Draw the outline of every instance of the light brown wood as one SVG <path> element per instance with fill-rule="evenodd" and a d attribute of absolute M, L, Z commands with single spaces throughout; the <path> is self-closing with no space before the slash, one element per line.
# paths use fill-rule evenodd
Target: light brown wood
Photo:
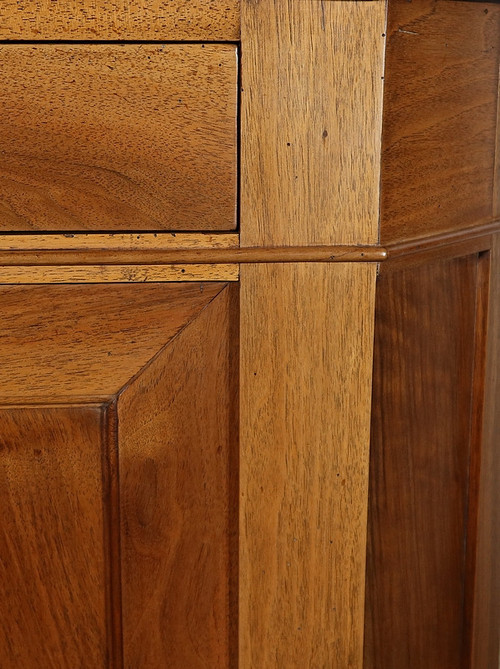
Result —
<path fill-rule="evenodd" d="M 14 235 L 4 234 L 0 235 L 0 252 L 11 251 L 41 251 L 60 250 L 97 251 L 101 250 L 118 251 L 170 251 L 174 249 L 183 249 L 193 251 L 197 249 L 214 249 L 237 248 L 239 244 L 239 235 L 235 233 L 192 233 L 164 232 L 162 233 L 115 233 L 101 234 L 97 233 L 75 234 L 44 234 Z"/>
<path fill-rule="evenodd" d="M 490 253 L 490 293 L 486 363 L 485 398 L 482 449 L 479 488 L 479 504 L 474 606 L 472 634 L 472 669 L 496 667 L 500 652 L 500 508 L 498 497 L 500 488 L 500 460 L 498 456 L 498 436 L 500 432 L 500 246 L 500 235 L 495 236 Z"/>
<path fill-rule="evenodd" d="M 234 399 L 237 394 L 237 339 L 233 332 L 238 315 L 231 307 L 230 289 L 226 288 L 127 386 L 118 399 L 120 446 L 120 496 L 122 527 L 124 666 L 139 669 L 184 669 L 229 668 L 235 651 L 232 620 L 237 614 L 230 603 L 234 600 L 229 576 L 237 558 L 237 425 Z"/>
<path fill-rule="evenodd" d="M 488 2 L 449 2 L 445 0 L 390 0 L 388 14 L 381 189 L 381 240 L 383 244 L 471 226 L 492 217 L 500 35 L 500 4 Z"/>
<path fill-rule="evenodd" d="M 495 154 L 494 182 L 493 183 L 493 215 L 496 217 L 500 217 L 500 63 L 499 65 L 498 86 L 497 109 L 496 141 Z"/>
<path fill-rule="evenodd" d="M 236 45 L 172 44 L 76 44 L 0 45 L 2 84 L 2 117 L 0 121 L 0 231 L 45 230 L 52 231 L 163 230 L 230 230 L 236 227 L 236 137 L 237 59 Z"/>
<path fill-rule="evenodd" d="M 59 0 L 55 3 L 51 0 L 2 0 L 0 7 L 0 39 L 45 40 L 189 40 L 231 41 L 239 39 L 239 0 Z"/>
<path fill-rule="evenodd" d="M 75 402 L 84 399 L 109 400 L 206 306 L 223 288 L 224 284 L 135 284 L 131 285 L 97 285 L 0 287 L 0 403 L 11 404 L 29 402 Z"/>
<path fill-rule="evenodd" d="M 211 272 L 224 271 L 228 264 L 250 263 L 297 262 L 380 262 L 387 257 L 386 249 L 378 246 L 319 246 L 292 247 L 202 248 L 183 249 L 177 248 L 158 250 L 138 247 L 134 249 L 123 250 L 106 248 L 86 250 L 72 249 L 69 245 L 67 250 L 48 250 L 41 249 L 2 251 L 0 239 L 0 267 L 24 265 L 41 266 L 81 265 L 85 266 L 98 264 L 115 265 L 172 265 L 183 264 L 187 266 L 181 272 L 189 272 L 194 278 L 199 271 Z M 191 265 L 197 265 L 198 269 L 193 272 Z M 173 271 L 171 266 L 167 271 Z"/>
<path fill-rule="evenodd" d="M 242 0 L 241 217 L 241 246 L 272 245 L 371 244 L 378 242 L 379 193 L 385 4 L 381 2 L 319 2 L 315 0 Z"/>
<path fill-rule="evenodd" d="M 239 268 L 237 264 L 231 265 L 174 265 L 114 265 L 26 266 L 0 266 L 0 284 L 61 284 L 88 283 L 92 284 L 115 283 L 136 283 L 202 281 L 237 281 L 239 277 Z"/>
<path fill-rule="evenodd" d="M 311 667 L 362 668 L 365 551 L 374 300 L 376 267 L 365 264 L 303 264 L 285 265 L 243 265 L 241 272 L 240 461 L 240 586 L 239 593 L 240 666 L 244 668 Z"/>
<path fill-rule="evenodd" d="M 2 510 L 0 525 L 0 656 L 2 669 L 45 667 L 91 667 L 99 669 L 114 665 L 106 637 L 106 562 L 103 521 L 103 504 L 107 491 L 103 490 L 101 463 L 107 448 L 102 441 L 103 409 L 97 406 L 0 409 L 0 502 Z"/>

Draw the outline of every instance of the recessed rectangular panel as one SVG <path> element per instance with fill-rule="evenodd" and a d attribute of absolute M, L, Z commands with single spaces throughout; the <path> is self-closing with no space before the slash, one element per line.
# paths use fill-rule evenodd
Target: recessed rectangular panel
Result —
<path fill-rule="evenodd" d="M 0 409 L 0 664 L 3 669 L 23 669 L 91 667 L 95 669 L 107 668 L 110 651 L 107 639 L 104 524 L 103 520 L 102 441 L 102 410 L 99 406 L 49 408 L 37 407 Z"/>
<path fill-rule="evenodd" d="M 0 231 L 53 230 L 230 230 L 236 227 L 236 135 L 237 57 L 235 45 L 185 44 L 152 44 L 127 44 L 69 45 L 49 44 L 0 46 L 0 71 L 2 82 L 2 113 L 0 121 Z"/>

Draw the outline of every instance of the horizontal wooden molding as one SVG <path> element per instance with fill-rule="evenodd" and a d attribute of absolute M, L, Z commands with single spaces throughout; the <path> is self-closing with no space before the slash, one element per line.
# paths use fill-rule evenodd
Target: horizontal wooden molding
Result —
<path fill-rule="evenodd" d="M 239 281 L 239 266 L 227 264 L 213 265 L 174 265 L 72 265 L 0 266 L 0 284 L 44 284 L 105 283 L 127 283 L 209 281 Z"/>

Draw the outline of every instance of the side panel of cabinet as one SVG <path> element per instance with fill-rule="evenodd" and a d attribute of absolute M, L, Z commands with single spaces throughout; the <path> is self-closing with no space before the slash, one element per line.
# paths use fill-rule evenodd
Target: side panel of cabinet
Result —
<path fill-rule="evenodd" d="M 477 554 L 478 475 L 481 463 L 481 427 L 484 386 L 484 359 L 489 265 L 487 256 L 471 256 L 381 274 L 377 291 L 375 330 L 374 376 L 369 506 L 365 654 L 365 669 L 451 669 L 470 667 L 470 653 L 475 565 Z"/>

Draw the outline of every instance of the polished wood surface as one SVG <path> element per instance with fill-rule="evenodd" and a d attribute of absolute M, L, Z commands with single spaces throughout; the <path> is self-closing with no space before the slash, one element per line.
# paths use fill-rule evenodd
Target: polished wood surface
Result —
<path fill-rule="evenodd" d="M 330 266 L 308 263 L 288 265 L 244 265 L 241 271 L 240 346 L 240 599 L 239 603 L 240 667 L 266 669 L 281 667 L 361 667 L 362 655 L 366 520 L 374 295 L 376 267 L 364 264 Z"/>
<path fill-rule="evenodd" d="M 314 0 L 291 0 L 267 1 L 242 0 L 241 171 L 241 246 L 272 245 L 372 244 L 378 241 L 379 191 L 385 6 L 383 2 L 318 2 Z"/>
<path fill-rule="evenodd" d="M 120 493 L 122 540 L 124 662 L 126 667 L 141 669 L 197 669 L 234 667 L 235 642 L 231 620 L 237 613 L 230 605 L 234 597 L 229 576 L 237 555 L 237 425 L 234 400 L 237 392 L 237 339 L 235 335 L 236 295 L 226 288 L 127 386 L 118 399 L 120 458 Z"/>
<path fill-rule="evenodd" d="M 475 255 L 382 274 L 377 288 L 372 432 L 371 443 L 365 651 L 365 669 L 455 669 L 468 666 L 469 631 L 467 625 L 471 595 L 470 568 L 475 561 L 477 488 L 476 474 L 481 446 L 477 423 L 483 391 L 484 358 L 479 354 L 484 345 L 484 312 L 479 308 L 484 296 L 484 267 Z"/>
<path fill-rule="evenodd" d="M 390 0 L 388 8 L 387 45 L 385 71 L 383 141 L 381 192 L 381 242 L 386 244 L 473 225 L 492 216 L 492 207 L 499 62 L 500 26 L 500 4 L 480 2 L 449 2 L 445 0 Z"/>
<path fill-rule="evenodd" d="M 209 40 L 230 41 L 239 39 L 239 0 L 140 0 L 59 0 L 55 3 L 51 0 L 3 0 L 0 7 L 0 39 L 5 40 L 151 40 Z"/>
<path fill-rule="evenodd" d="M 478 525 L 472 637 L 472 669 L 496 667 L 500 653 L 500 507 L 497 494 L 500 489 L 500 459 L 498 453 L 498 448 L 500 429 L 500 246 L 500 237 L 496 235 L 489 254 L 490 270 L 488 329 L 486 364 L 484 419 L 482 434 L 482 454 L 480 467 Z"/>
<path fill-rule="evenodd" d="M 38 45 L 1 45 L 2 79 L 2 118 L 0 122 L 0 231 L 12 231 L 195 230 L 230 230 L 236 228 L 236 129 L 237 71 L 236 46 L 228 44 L 118 44 Z"/>
<path fill-rule="evenodd" d="M 101 460 L 105 455 L 107 447 L 102 441 L 103 409 L 97 406 L 47 407 L 0 408 L 0 502 L 2 510 L 0 525 L 0 662 L 3 669 L 54 667 L 71 669 L 75 667 L 104 668 L 112 658 L 107 639 L 106 565 L 103 508 L 107 491 L 103 489 Z"/>
<path fill-rule="evenodd" d="M 51 402 L 76 402 L 83 399 L 109 401 L 166 343 L 177 335 L 223 288 L 225 284 L 131 284 L 127 285 L 96 285 L 0 287 L 0 311 L 2 327 L 0 333 L 0 403 Z"/>

